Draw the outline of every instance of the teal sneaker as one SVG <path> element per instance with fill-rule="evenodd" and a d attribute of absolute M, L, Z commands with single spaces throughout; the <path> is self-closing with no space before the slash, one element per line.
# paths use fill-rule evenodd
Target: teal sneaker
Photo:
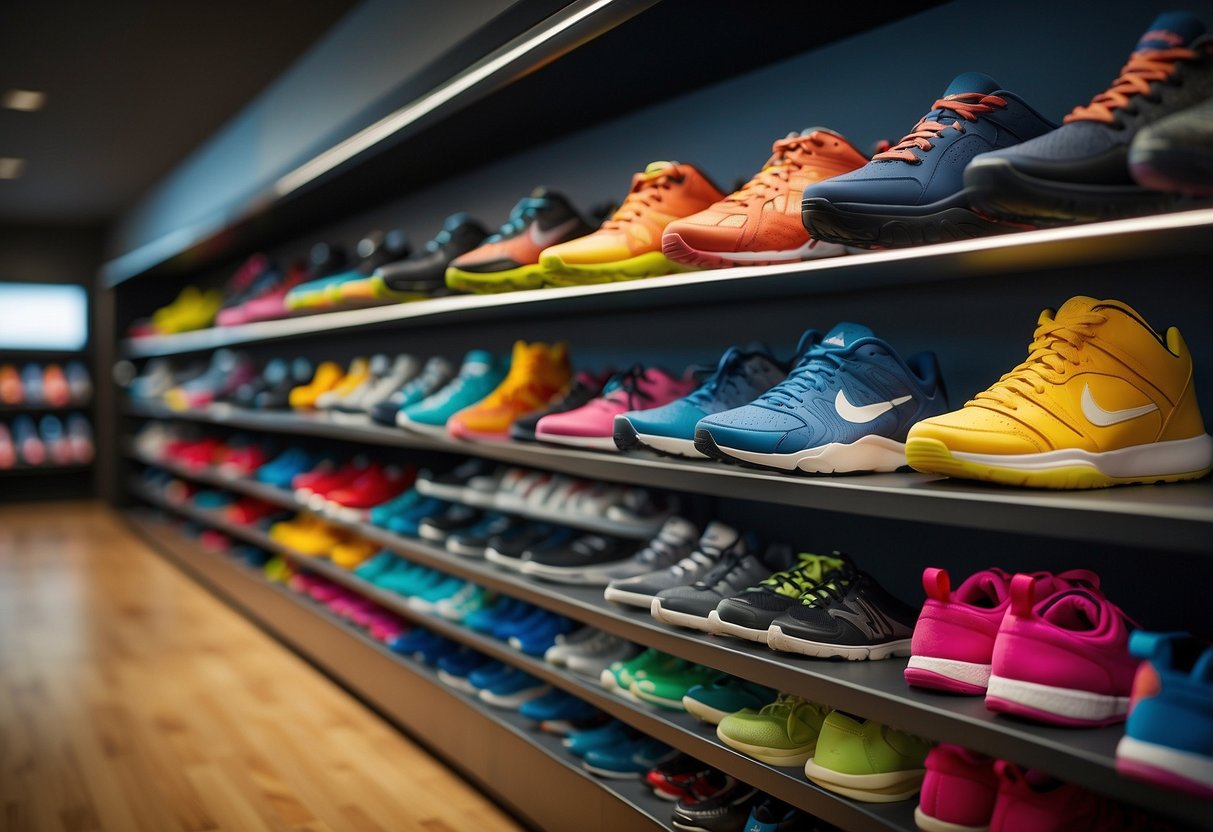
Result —
<path fill-rule="evenodd" d="M 402 408 L 397 414 L 397 424 L 406 429 L 419 432 L 445 435 L 447 419 L 461 410 L 477 403 L 490 394 L 504 379 L 509 369 L 509 359 L 496 357 L 484 350 L 472 350 L 466 355 L 458 374 L 451 382 L 417 404 Z"/>
<path fill-rule="evenodd" d="M 667 668 L 659 666 L 650 668 L 644 678 L 634 678 L 629 688 L 636 698 L 667 710 L 684 711 L 683 699 L 690 689 L 702 685 L 719 676 L 719 671 L 704 666 L 684 662 L 680 665 Z"/>
<path fill-rule="evenodd" d="M 705 684 L 698 685 L 688 690 L 681 700 L 685 710 L 706 723 L 717 725 L 727 716 L 747 708 L 756 710 L 777 698 L 777 691 L 737 677 L 725 675 Z"/>
<path fill-rule="evenodd" d="M 460 622 L 473 613 L 491 606 L 497 599 L 497 594 L 477 584 L 467 583 L 460 591 L 449 597 L 441 600 L 435 604 L 434 611 L 444 619 Z"/>
<path fill-rule="evenodd" d="M 432 611 L 439 602 L 455 596 L 467 585 L 467 581 L 460 578 L 444 575 L 442 579 L 409 599 L 409 606 L 420 611 Z"/>
<path fill-rule="evenodd" d="M 354 574 L 365 580 L 374 582 L 375 578 L 385 574 L 396 566 L 401 560 L 395 553 L 388 550 L 383 550 L 357 566 L 354 570 Z"/>

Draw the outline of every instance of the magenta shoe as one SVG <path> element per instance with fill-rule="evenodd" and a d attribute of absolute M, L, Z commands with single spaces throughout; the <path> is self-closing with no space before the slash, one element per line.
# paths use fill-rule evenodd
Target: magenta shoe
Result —
<path fill-rule="evenodd" d="M 1066 590 L 1036 601 L 1036 577 L 1020 574 L 1012 578 L 1010 607 L 1002 622 L 994 646 L 990 679 L 985 702 L 988 709 L 1055 725 L 1075 727 L 1104 726 L 1125 720 L 1137 662 L 1128 649 L 1130 631 L 1127 617 L 1096 588 L 1078 588 Z"/>
<path fill-rule="evenodd" d="M 999 780 L 999 789 L 989 830 L 993 832 L 1102 832 L 1136 832 L 1159 828 L 1143 813 L 1075 785 L 1064 782 L 1042 771 L 1023 768 L 1012 763 L 1000 760 L 994 764 Z"/>
<path fill-rule="evenodd" d="M 538 440 L 570 446 L 618 452 L 614 439 L 614 416 L 633 410 L 646 410 L 664 405 L 689 393 L 696 385 L 689 373 L 678 379 L 660 369 L 636 367 L 615 377 L 607 385 L 602 395 L 579 408 L 545 416 L 536 423 L 535 435 Z"/>
<path fill-rule="evenodd" d="M 915 812 L 915 821 L 921 832 L 985 832 L 989 827 L 993 814 L 999 783 L 994 767 L 995 761 L 989 757 L 952 744 L 940 744 L 929 752 L 925 761 L 926 772 L 922 785 L 919 804 Z"/>
<path fill-rule="evenodd" d="M 913 633 L 910 660 L 904 674 L 907 683 L 912 686 L 968 695 L 984 695 L 987 688 L 996 635 L 1010 602 L 1011 576 L 1001 569 L 991 568 L 974 573 L 953 591 L 947 570 L 927 567 L 923 574 L 923 586 L 927 596 Z M 1078 586 L 1099 587 L 1099 576 L 1087 570 L 1071 570 L 1055 576 L 1045 572 L 1035 573 L 1037 594 L 1041 597 Z"/>

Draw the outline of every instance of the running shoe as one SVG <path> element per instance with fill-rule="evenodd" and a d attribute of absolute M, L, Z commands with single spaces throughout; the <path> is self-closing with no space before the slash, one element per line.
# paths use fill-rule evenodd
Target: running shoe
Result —
<path fill-rule="evenodd" d="M 654 600 L 660 592 L 674 587 L 689 586 L 713 569 L 729 551 L 739 555 L 749 550 L 749 545 L 740 532 L 718 521 L 713 521 L 705 529 L 692 552 L 667 568 L 634 577 L 612 580 L 604 591 L 604 598 L 609 601 L 651 610 Z"/>
<path fill-rule="evenodd" d="M 510 429 L 515 420 L 535 412 L 544 407 L 569 384 L 572 373 L 567 344 L 561 342 L 550 345 L 538 342 L 528 344 L 522 340 L 515 342 L 508 372 L 498 386 L 482 400 L 456 413 L 448 419 L 446 425 L 448 433 L 455 438 L 486 440 L 506 440 L 510 438 Z"/>
<path fill-rule="evenodd" d="M 408 257 L 383 264 L 367 277 L 340 284 L 336 290 L 342 302 L 363 304 L 413 301 L 446 294 L 445 273 L 452 260 L 477 248 L 489 234 L 486 230 L 466 213 L 460 212 L 449 216 L 436 236 L 425 244 L 424 248 Z"/>
<path fill-rule="evenodd" d="M 440 658 L 437 662 L 437 676 L 439 680 L 450 687 L 472 695 L 476 694 L 477 690 L 469 680 L 469 675 L 474 671 L 488 665 L 491 661 L 487 656 L 469 647 L 462 647 L 456 651 Z"/>
<path fill-rule="evenodd" d="M 814 238 L 864 248 L 885 247 L 892 248 L 977 237 L 1016 230 L 1019 226 L 993 221 L 974 211 L 963 180 L 966 166 L 973 157 L 1039 137 L 1056 127 L 1015 94 L 1002 89 L 996 80 L 975 71 L 956 76 L 943 94 L 909 134 L 861 168 L 810 186 L 804 192 L 802 220 Z"/>
<path fill-rule="evenodd" d="M 742 828 L 746 832 L 794 832 L 804 829 L 809 824 L 811 817 L 801 810 L 774 797 L 767 795 L 760 797 L 754 805 Z"/>
<path fill-rule="evenodd" d="M 657 533 L 647 544 L 629 557 L 602 568 L 602 575 L 611 582 L 641 576 L 667 569 L 691 554 L 700 535 L 698 527 L 681 517 L 673 516 L 666 520 Z"/>
<path fill-rule="evenodd" d="M 854 323 L 840 323 L 818 343 L 802 337 L 802 345 L 809 345 L 786 380 L 776 385 L 750 404 L 704 418 L 695 429 L 696 448 L 707 455 L 726 460 L 738 460 L 778 470 L 817 473 L 841 473 L 867 471 L 893 471 L 906 464 L 904 439 L 916 421 L 944 412 L 948 406 L 935 354 L 924 351 L 905 361 L 887 343 L 875 337 L 869 328 Z"/>
<path fill-rule="evenodd" d="M 920 832 L 970 832 L 974 830 L 988 830 L 992 818 L 999 785 L 992 758 L 953 744 L 942 743 L 929 750 L 924 763 L 925 773 L 922 783 L 919 803 L 915 810 L 915 822 Z"/>
<path fill-rule="evenodd" d="M 1073 830 L 1091 830 L 1099 832 L 1123 832 L 1127 830 L 1164 830 L 1172 828 L 1138 810 L 1070 783 L 1066 783 L 1043 771 L 1023 768 L 1009 761 L 999 760 L 994 765 L 1000 783 L 988 832 L 1019 832 L 1026 829 L 1035 832 L 1069 832 Z"/>
<path fill-rule="evenodd" d="M 676 801 L 686 798 L 688 802 L 703 800 L 720 790 L 719 780 L 728 776 L 685 754 L 649 769 L 644 776 L 645 783 L 652 789 L 655 796 L 663 800 Z"/>
<path fill-rule="evenodd" d="M 260 291 L 250 296 L 240 304 L 221 309 L 216 318 L 216 324 L 220 326 L 232 326 L 286 317 L 290 313 L 283 301 L 291 289 L 310 279 L 314 273 L 306 260 L 298 259 L 290 264 L 287 270 L 279 275 L 278 279 L 260 287 Z M 311 250 L 324 262 L 333 258 L 337 250 L 323 244 L 318 244 Z M 340 256 L 344 265 L 344 250 L 340 250 Z"/>
<path fill-rule="evenodd" d="M 19 372 L 15 366 L 11 364 L 0 365 L 0 404 L 16 407 L 25 401 L 24 386 Z M 169 371 L 167 365 L 155 364 L 149 364 L 148 370 L 162 367 L 165 372 Z M 136 384 L 132 383 L 132 395 L 136 395 Z M 138 395 L 142 398 L 148 398 L 150 396 Z"/>
<path fill-rule="evenodd" d="M 615 213 L 593 233 L 545 249 L 539 257 L 546 285 L 565 286 L 628 280 L 686 271 L 694 267 L 669 260 L 662 252 L 662 233 L 672 221 L 698 213 L 724 197 L 723 193 L 695 167 L 685 163 L 658 161 L 648 165 L 644 171 L 634 175 L 630 192 Z"/>
<path fill-rule="evenodd" d="M 332 362 L 323 362 L 317 366 L 310 381 L 290 390 L 288 400 L 289 406 L 294 409 L 301 410 L 306 410 L 314 408 L 319 397 L 335 388 L 340 383 L 344 376 L 344 372 L 339 364 Z"/>
<path fill-rule="evenodd" d="M 1167 12 L 1159 16 L 1141 37 L 1120 74 L 1105 91 L 1095 96 L 1088 105 L 1075 107 L 1059 129 L 1031 141 L 975 159 L 964 172 L 965 185 L 975 207 L 986 214 L 1016 222 L 1042 226 L 1094 221 L 1166 211 L 1178 205 L 1177 195 L 1140 187 L 1131 177 L 1128 158 L 1132 140 L 1145 127 L 1213 96 L 1213 43 L 1205 34 L 1205 24 L 1187 12 Z"/>
<path fill-rule="evenodd" d="M 765 344 L 754 344 L 747 348 L 731 347 L 722 355 L 713 373 L 694 391 L 663 406 L 625 412 L 614 417 L 612 438 L 620 450 L 648 449 L 658 453 L 684 457 L 703 458 L 703 454 L 694 447 L 695 431 L 698 422 L 707 416 L 747 404 L 784 379 L 788 370 L 787 364 L 776 358 Z M 810 331 L 806 336 L 817 336 Z"/>
<path fill-rule="evenodd" d="M 811 238 L 800 216 L 803 190 L 819 182 L 857 169 L 868 163 L 868 158 L 834 130 L 817 127 L 776 140 L 766 165 L 740 189 L 701 212 L 669 223 L 662 237 L 662 249 L 667 258 L 679 263 L 704 268 L 763 265 L 794 262 L 844 254 L 845 247 Z"/>
<path fill-rule="evenodd" d="M 450 383 L 418 403 L 402 407 L 397 414 L 397 424 L 407 430 L 445 436 L 447 420 L 458 412 L 479 402 L 489 395 L 505 379 L 509 366 L 508 361 L 504 361 L 483 350 L 472 350 L 465 357 L 458 374 Z"/>
<path fill-rule="evenodd" d="M 404 382 L 397 390 L 370 407 L 369 414 L 374 422 L 389 426 L 397 426 L 398 414 L 401 410 L 416 404 L 444 387 L 454 378 L 456 370 L 447 359 L 440 357 L 431 357 L 425 363 L 418 374 Z"/>
<path fill-rule="evenodd" d="M 790 547 L 782 544 L 770 545 L 761 556 L 754 551 L 737 548 L 729 550 L 716 566 L 691 585 L 670 588 L 657 593 L 652 603 L 651 614 L 654 619 L 666 624 L 710 632 L 710 616 L 722 601 L 743 591 L 774 572 L 780 572 L 788 567 L 793 557 Z"/>
<path fill-rule="evenodd" d="M 591 749 L 611 747 L 626 743 L 635 736 L 635 731 L 622 723 L 612 719 L 607 725 L 570 732 L 561 742 L 574 756 L 584 757 Z"/>
<path fill-rule="evenodd" d="M 761 793 L 753 786 L 729 777 L 721 777 L 712 783 L 718 788 L 711 795 L 693 800 L 679 800 L 671 816 L 670 825 L 680 832 L 735 832 L 744 828 L 748 832 L 752 827 L 746 825 L 749 814 L 761 797 Z M 758 832 L 766 832 L 760 828 Z"/>
<path fill-rule="evenodd" d="M 153 332 L 160 335 L 174 334 L 208 328 L 213 324 L 215 317 L 223 305 L 223 293 L 217 289 L 202 290 L 190 284 L 184 288 L 171 303 L 154 312 L 151 317 L 151 324 Z"/>
<path fill-rule="evenodd" d="M 769 575 L 743 591 L 721 601 L 708 616 L 707 630 L 713 634 L 733 636 L 765 644 L 771 624 L 798 603 L 802 597 L 849 565 L 848 559 L 838 553 L 828 556 L 800 553 L 790 568 Z"/>
<path fill-rule="evenodd" d="M 1011 581 L 1009 610 L 1002 620 L 995 644 L 985 702 L 988 709 L 1048 724 L 1075 727 L 1110 725 L 1125 720 L 1137 662 L 1128 649 L 1131 621 L 1095 587 L 1075 588 L 1038 597 L 1036 576 L 1018 574 Z"/>
<path fill-rule="evenodd" d="M 524 574 L 551 582 L 573 585 L 605 586 L 611 581 L 604 573 L 617 563 L 634 555 L 636 542 L 597 534 L 587 534 L 570 541 L 566 547 L 555 547 L 534 552 L 521 566 L 520 571 Z"/>
<path fill-rule="evenodd" d="M 516 710 L 526 702 L 543 696 L 551 692 L 551 687 L 521 670 L 511 667 L 508 672 L 497 677 L 488 685 L 479 690 L 478 698 L 485 703 L 498 708 Z"/>
<path fill-rule="evenodd" d="M 490 540 L 499 535 L 507 535 L 513 530 L 529 522 L 529 521 L 495 512 L 488 512 L 476 524 L 449 532 L 444 541 L 444 546 L 449 552 L 465 557 L 478 558 L 482 557 Z"/>
<path fill-rule="evenodd" d="M 746 709 L 757 710 L 777 697 L 777 691 L 734 676 L 721 675 L 717 679 L 689 688 L 681 700 L 685 710 L 697 718 L 709 724 L 718 725 L 725 717 Z"/>
<path fill-rule="evenodd" d="M 373 369 L 373 378 L 357 394 L 345 398 L 335 407 L 338 411 L 350 413 L 370 413 L 378 404 L 387 400 L 408 382 L 418 376 L 421 371 L 421 365 L 418 359 L 412 355 L 402 354 L 392 359 L 384 357 L 386 364 Z"/>
<path fill-rule="evenodd" d="M 691 689 L 719 678 L 720 672 L 705 666 L 684 662 L 664 667 L 650 667 L 643 678 L 634 678 L 628 688 L 635 698 L 667 710 L 678 711 L 685 711 L 684 698 Z"/>
<path fill-rule="evenodd" d="M 1213 439 L 1206 433 L 1193 386 L 1193 362 L 1185 342 L 1176 327 L 1157 334 L 1134 309 L 1121 302 L 1080 296 L 1068 300 L 1058 311 L 1042 311 L 1026 359 L 959 410 L 927 420 L 911 429 L 905 455 L 917 471 L 1022 486 L 1062 489 L 1091 488 L 1142 482 L 1168 482 L 1200 478 L 1213 469 Z"/>
<path fill-rule="evenodd" d="M 890 594 L 865 572 L 843 571 L 811 590 L 785 613 L 773 621 L 768 631 L 767 644 L 771 649 L 824 658 L 844 658 L 850 660 L 877 660 L 910 655 L 916 610 Z"/>
<path fill-rule="evenodd" d="M 805 774 L 809 780 L 825 789 L 862 802 L 885 803 L 910 799 L 919 792 L 925 773 L 925 759 L 932 745 L 926 740 L 871 720 L 863 720 L 835 709 L 822 723 L 814 754 L 805 764 Z"/>
<path fill-rule="evenodd" d="M 358 241 L 355 251 L 359 259 L 353 268 L 317 277 L 293 287 L 285 295 L 284 304 L 288 310 L 294 311 L 333 306 L 340 301 L 340 287 L 344 284 L 366 278 L 382 265 L 400 260 L 408 256 L 410 249 L 406 234 L 397 229 L 386 231 L 374 230 Z"/>
<path fill-rule="evenodd" d="M 565 691 L 552 689 L 547 695 L 523 703 L 518 712 L 523 716 L 536 721 L 540 730 L 563 737 L 580 728 L 600 725 L 606 720 L 606 715 L 594 706 Z"/>
<path fill-rule="evenodd" d="M 757 710 L 747 709 L 725 716 L 717 726 L 717 736 L 724 744 L 760 761 L 776 767 L 801 768 L 814 753 L 823 722 L 830 711 L 827 707 L 813 703 L 793 694 L 781 693 Z"/>
<path fill-rule="evenodd" d="M 684 666 L 686 661 L 650 648 L 629 659 L 616 661 L 603 670 L 600 676 L 600 684 L 605 689 L 629 698 L 635 698 L 631 691 L 631 685 L 634 681 L 648 677 L 649 673 Z"/>
<path fill-rule="evenodd" d="M 511 211 L 507 221 L 498 232 L 489 237 L 477 248 L 454 259 L 446 270 L 445 281 L 449 288 L 461 291 L 487 293 L 539 288 L 544 285 L 543 269 L 539 261 L 541 252 L 551 246 L 589 234 L 592 229 L 564 196 L 538 187 L 531 195 L 520 200 Z"/>
<path fill-rule="evenodd" d="M 582 766 L 588 771 L 602 777 L 617 779 L 639 779 L 655 766 L 675 758 L 679 752 L 656 740 L 645 736 L 615 745 L 591 748 L 584 754 Z"/>
<path fill-rule="evenodd" d="M 1140 130 L 1131 143 L 1128 158 L 1129 170 L 1135 181 L 1144 188 L 1206 199 L 1213 196 L 1213 96 L 1180 112 L 1171 114 Z"/>
<path fill-rule="evenodd" d="M 42 384 L 43 398 L 46 403 L 53 407 L 65 407 L 71 402 L 71 395 L 63 369 L 58 364 L 48 364 L 42 369 L 43 377 Z"/>
<path fill-rule="evenodd" d="M 438 544 L 444 544 L 447 537 L 457 531 L 471 528 L 480 522 L 483 516 L 480 510 L 472 507 L 455 503 L 448 506 L 446 510 L 441 513 L 422 518 L 418 524 L 418 536 L 423 540 Z"/>
<path fill-rule="evenodd" d="M 596 376 L 582 370 L 576 374 L 565 390 L 546 406 L 534 412 L 521 416 L 512 423 L 509 430 L 509 438 L 518 441 L 536 441 L 535 431 L 538 423 L 545 416 L 557 413 L 562 413 L 582 407 L 601 394 L 604 386 L 615 373 L 609 372 Z"/>
<path fill-rule="evenodd" d="M 371 359 L 364 357 L 357 357 L 351 361 L 341 379 L 334 384 L 331 388 L 318 394 L 313 405 L 316 409 L 327 410 L 335 409 L 346 399 L 357 394 L 360 389 L 372 379 Z"/>

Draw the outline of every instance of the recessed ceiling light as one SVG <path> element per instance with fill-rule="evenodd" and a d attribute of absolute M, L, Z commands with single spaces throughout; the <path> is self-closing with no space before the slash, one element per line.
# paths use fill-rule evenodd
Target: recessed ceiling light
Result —
<path fill-rule="evenodd" d="M 7 157 L 0 157 L 0 179 L 15 179 L 20 177 L 24 171 L 26 160 L 21 158 Z"/>
<path fill-rule="evenodd" d="M 20 89 L 11 89 L 5 92 L 0 102 L 3 106 L 10 109 L 30 112 L 39 110 L 45 105 L 46 95 L 43 91 Z"/>

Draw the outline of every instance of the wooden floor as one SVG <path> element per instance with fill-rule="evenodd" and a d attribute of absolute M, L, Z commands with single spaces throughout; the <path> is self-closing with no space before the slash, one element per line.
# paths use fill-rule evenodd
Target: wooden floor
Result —
<path fill-rule="evenodd" d="M 108 510 L 89 502 L 0 507 L 0 830 L 96 830 L 166 832 L 173 830 L 335 830 L 515 831 L 519 825 L 478 792 L 310 667 L 151 552 Z"/>

